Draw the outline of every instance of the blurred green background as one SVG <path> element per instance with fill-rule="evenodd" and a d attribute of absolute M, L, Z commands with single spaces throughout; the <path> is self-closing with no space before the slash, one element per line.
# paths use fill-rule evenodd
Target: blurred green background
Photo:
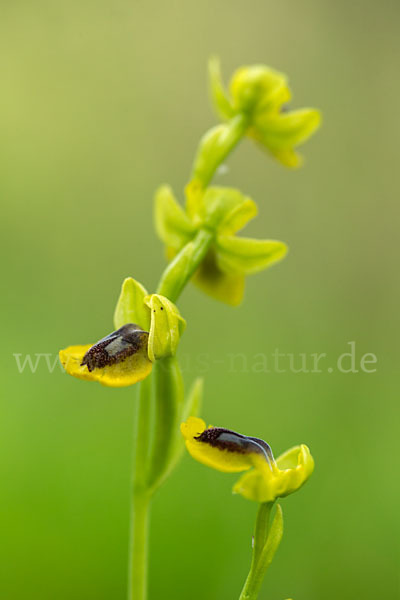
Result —
<path fill-rule="evenodd" d="M 179 305 L 189 324 L 180 349 L 188 384 L 199 374 L 206 376 L 205 420 L 269 440 L 276 454 L 299 441 L 309 443 L 317 462 L 315 475 L 302 491 L 282 501 L 287 531 L 263 589 L 262 598 L 313 600 L 395 597 L 398 592 L 398 447 L 398 259 L 399 23 L 399 2 L 305 0 L 301 2 L 137 2 L 94 0 L 2 2 L 1 6 L 0 182 L 3 273 L 2 312 L 1 504 L 0 597 L 6 600 L 125 599 L 133 414 L 136 388 L 114 390 L 69 378 L 57 367 L 50 373 L 43 358 L 35 372 L 18 372 L 14 354 L 48 353 L 53 363 L 59 347 L 96 340 L 112 329 L 112 315 L 122 279 L 130 274 L 153 290 L 163 264 L 163 252 L 152 228 L 152 200 L 155 187 L 168 181 L 182 198 L 198 138 L 215 120 L 208 100 L 205 63 L 212 52 L 221 56 L 225 78 L 240 64 L 264 62 L 289 74 L 294 96 L 293 107 L 314 106 L 323 109 L 324 127 L 305 147 L 306 165 L 301 171 L 289 172 L 245 141 L 229 162 L 229 172 L 217 181 L 240 187 L 260 203 L 260 216 L 245 233 L 285 240 L 292 249 L 284 263 L 248 280 L 245 302 L 239 310 L 220 305 L 189 287 Z M 255 505 L 230 494 L 235 478 L 206 468 L 186 457 L 155 499 L 151 528 L 150 598 L 200 599 L 237 598 L 249 566 Z M 376 373 L 252 373 L 255 353 L 327 353 L 331 365 L 355 340 L 357 360 L 365 353 L 377 354 Z M 242 353 L 249 368 L 230 368 L 230 354 Z"/>

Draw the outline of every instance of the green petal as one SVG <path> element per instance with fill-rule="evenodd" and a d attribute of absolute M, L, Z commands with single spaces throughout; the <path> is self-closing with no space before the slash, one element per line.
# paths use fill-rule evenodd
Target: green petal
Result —
<path fill-rule="evenodd" d="M 241 274 L 224 272 L 219 267 L 216 260 L 215 252 L 210 250 L 193 278 L 193 282 L 205 293 L 217 300 L 233 306 L 237 306 L 241 303 L 244 293 L 245 277 Z"/>
<path fill-rule="evenodd" d="M 307 446 L 301 445 L 290 449 L 277 459 L 276 463 L 278 468 L 271 476 L 271 472 L 254 469 L 245 474 L 238 480 L 233 489 L 234 493 L 238 493 L 248 499 L 259 502 L 266 502 L 273 501 L 279 497 L 284 497 L 300 489 L 309 478 L 314 470 L 314 461 Z"/>
<path fill-rule="evenodd" d="M 176 355 L 176 353 L 180 338 L 184 331 L 186 326 L 186 322 L 181 316 L 177 307 L 164 296 L 157 294 L 153 294 L 146 297 L 144 301 L 151 311 L 151 319 L 148 346 L 148 354 L 151 361 Z"/>
<path fill-rule="evenodd" d="M 316 130 L 319 127 L 321 119 L 320 112 L 315 109 L 300 109 L 293 111 L 273 116 L 267 116 L 257 121 L 255 125 L 255 137 L 269 149 L 275 151 L 291 149 L 305 142 Z"/>
<path fill-rule="evenodd" d="M 246 473 L 237 481 L 233 487 L 233 493 L 242 495 L 246 499 L 261 503 L 268 502 L 273 502 L 277 497 L 277 495 L 274 484 L 276 480 L 271 477 L 265 477 L 262 472 L 256 469 L 253 469 Z"/>
<path fill-rule="evenodd" d="M 114 323 L 116 330 L 128 323 L 135 323 L 141 327 L 144 331 L 149 331 L 150 323 L 150 313 L 149 309 L 144 303 L 144 299 L 148 294 L 147 290 L 137 281 L 130 277 L 124 280 L 119 298 L 116 307 L 114 315 Z"/>
<path fill-rule="evenodd" d="M 219 116 L 223 119 L 229 119 L 234 115 L 234 111 L 223 85 L 220 70 L 220 64 L 218 58 L 214 57 L 209 60 L 209 82 L 212 101 L 215 108 Z"/>
<path fill-rule="evenodd" d="M 284 496 L 288 495 L 299 489 L 310 477 L 314 470 L 314 460 L 307 445 L 301 444 L 290 449 L 278 458 L 277 463 L 279 469 L 282 474 L 281 478 L 281 482 L 279 490 L 279 495 Z"/>
<path fill-rule="evenodd" d="M 155 198 L 155 224 L 156 230 L 161 240 L 167 245 L 178 250 L 191 240 L 195 232 L 195 228 L 184 210 L 177 202 L 170 187 L 165 185 L 158 189 Z"/>
<path fill-rule="evenodd" d="M 198 213 L 198 217 L 203 224 L 210 229 L 223 233 L 234 233 L 243 227 L 252 218 L 256 215 L 258 211 L 256 203 L 250 198 L 245 196 L 238 190 L 234 188 L 216 187 L 209 187 L 205 193 L 199 206 Z"/>
<path fill-rule="evenodd" d="M 225 271 L 233 273 L 246 274 L 254 273 L 262 270 L 281 260 L 287 252 L 287 246 L 283 242 L 270 240 L 257 240 L 249 238 L 242 238 L 231 236 L 219 235 L 216 242 L 217 250 L 217 261 L 220 268 Z"/>

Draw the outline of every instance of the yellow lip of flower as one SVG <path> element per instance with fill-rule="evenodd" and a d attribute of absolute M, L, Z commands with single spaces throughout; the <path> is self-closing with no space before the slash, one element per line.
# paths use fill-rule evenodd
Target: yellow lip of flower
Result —
<path fill-rule="evenodd" d="M 60 360 L 67 373 L 81 379 L 92 381 L 97 381 L 106 386 L 119 387 L 131 385 L 145 378 L 151 373 L 152 363 L 149 359 L 147 350 L 149 334 L 141 329 L 138 325 L 130 323 L 123 326 L 116 331 L 103 338 L 93 345 L 81 345 L 71 346 L 59 352 Z"/>
<path fill-rule="evenodd" d="M 238 472 L 247 470 L 257 466 L 261 468 L 265 466 L 272 473 L 276 467 L 270 446 L 265 442 L 257 438 L 248 437 L 228 429 L 217 427 L 211 427 L 207 428 L 205 423 L 201 418 L 189 417 L 187 421 L 181 424 L 181 430 L 188 450 L 192 457 L 204 464 L 223 472 Z"/>
<path fill-rule="evenodd" d="M 187 448 L 192 457 L 205 465 L 223 472 L 237 472 L 246 471 L 234 486 L 233 492 L 238 493 L 248 499 L 259 502 L 273 502 L 276 498 L 285 496 L 299 489 L 310 477 L 314 468 L 314 461 L 307 446 L 303 445 L 293 447 L 282 455 L 275 461 L 270 446 L 261 439 L 242 435 L 236 432 L 222 428 L 207 427 L 202 419 L 191 417 L 180 426 Z"/>

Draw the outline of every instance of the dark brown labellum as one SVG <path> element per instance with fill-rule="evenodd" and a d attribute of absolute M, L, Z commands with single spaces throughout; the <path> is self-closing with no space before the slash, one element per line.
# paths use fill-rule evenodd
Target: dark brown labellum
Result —
<path fill-rule="evenodd" d="M 251 453 L 264 454 L 269 462 L 274 460 L 272 451 L 269 445 L 264 441 L 258 438 L 249 437 L 224 428 L 209 428 L 202 432 L 200 436 L 196 437 L 198 441 L 207 443 L 212 446 L 220 449 L 243 454 Z"/>
<path fill-rule="evenodd" d="M 126 324 L 116 331 L 101 339 L 88 350 L 84 356 L 81 365 L 82 366 L 86 365 L 90 372 L 97 368 L 101 368 L 122 362 L 128 357 L 138 352 L 147 343 L 148 337 L 148 332 L 143 331 L 137 324 Z"/>

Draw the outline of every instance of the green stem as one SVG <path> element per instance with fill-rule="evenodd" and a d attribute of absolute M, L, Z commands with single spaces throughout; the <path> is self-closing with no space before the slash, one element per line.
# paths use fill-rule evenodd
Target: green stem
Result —
<path fill-rule="evenodd" d="M 155 404 L 154 417 L 155 421 L 148 476 L 146 487 L 153 493 L 159 486 L 168 474 L 175 447 L 176 438 L 179 431 L 179 425 L 184 403 L 184 386 L 180 366 L 175 356 L 156 361 L 153 368 L 154 372 L 155 390 L 154 398 Z"/>
<path fill-rule="evenodd" d="M 208 186 L 216 170 L 237 145 L 244 135 L 248 124 L 248 117 L 243 114 L 238 114 L 225 124 L 215 127 L 205 134 L 200 142 L 192 172 L 191 184 L 196 183 L 203 190 Z M 156 292 L 167 297 L 173 302 L 176 302 L 184 288 L 195 272 L 206 255 L 213 240 L 214 233 L 202 227 L 197 233 L 193 240 L 184 246 L 163 272 Z"/>
<path fill-rule="evenodd" d="M 148 377 L 140 383 L 139 394 L 136 405 L 135 428 L 134 469 L 134 479 L 133 483 L 134 489 L 144 488 L 145 484 L 147 463 L 148 459 L 151 427 L 151 408 L 152 386 L 152 378 Z"/>
<path fill-rule="evenodd" d="M 217 169 L 225 160 L 245 134 L 248 124 L 248 117 L 242 113 L 236 115 L 226 123 L 215 127 L 210 130 L 204 135 L 200 141 L 192 171 L 192 180 L 198 182 L 202 188 L 207 188 Z"/>
<path fill-rule="evenodd" d="M 263 552 L 265 548 L 269 532 L 269 522 L 271 512 L 274 502 L 268 502 L 266 503 L 261 503 L 258 510 L 254 534 L 252 560 L 250 570 L 240 596 L 239 600 L 256 600 L 260 588 L 266 571 L 260 568 L 262 560 Z"/>
<path fill-rule="evenodd" d="M 131 515 L 129 562 L 128 600 L 145 600 L 147 595 L 148 534 L 149 522 L 150 496 L 145 488 L 145 483 L 149 446 L 151 399 L 151 380 L 149 376 L 141 383 L 136 405 L 134 463 L 133 488 Z"/>
<path fill-rule="evenodd" d="M 192 241 L 185 245 L 173 260 L 166 268 L 163 273 L 158 286 L 157 293 L 168 297 L 172 302 L 176 302 L 184 288 L 197 269 L 207 253 L 213 239 L 213 233 L 206 229 L 200 229 Z"/>
<path fill-rule="evenodd" d="M 136 438 L 130 544 L 129 583 L 128 600 L 146 600 L 147 592 L 148 536 L 150 502 L 152 494 L 164 479 L 168 472 L 179 409 L 183 403 L 183 390 L 178 363 L 173 359 L 166 359 L 154 365 L 156 385 L 155 398 L 155 431 L 151 439 L 151 376 L 142 382 L 136 421 Z M 193 170 L 193 176 L 200 184 L 203 189 L 209 184 L 218 166 L 222 163 L 244 135 L 247 125 L 246 118 L 238 114 L 226 124 L 217 128 L 217 136 L 213 130 L 204 136 L 200 143 Z M 204 228 L 199 230 L 193 240 L 185 246 L 163 272 L 156 292 L 176 302 L 185 287 L 207 254 L 214 237 L 212 232 Z M 150 456 L 149 449 L 151 440 L 154 444 Z M 207 138 L 211 141 L 211 152 Z"/>
<path fill-rule="evenodd" d="M 147 596 L 147 579 L 148 557 L 148 538 L 150 507 L 150 496 L 143 492 L 135 491 L 133 495 L 131 529 L 130 559 L 128 600 L 146 600 Z"/>
<path fill-rule="evenodd" d="M 178 413 L 183 404 L 183 386 L 179 366 L 175 358 L 157 361 L 154 367 L 156 387 L 155 392 L 155 430 L 152 437 L 153 445 L 151 456 L 148 455 L 151 441 L 151 377 L 146 378 L 141 384 L 137 406 L 135 440 L 135 449 L 133 495 L 131 522 L 128 600 L 145 600 L 147 593 L 148 532 L 150 501 L 152 494 L 165 477 L 178 421 Z M 212 234 L 205 230 L 200 230 L 192 242 L 188 244 L 190 252 L 180 252 L 175 259 L 164 271 L 158 289 L 159 293 L 175 301 L 203 259 L 212 241 Z M 184 269 L 181 268 L 185 260 Z"/>
<path fill-rule="evenodd" d="M 273 506 L 274 502 L 267 502 L 265 503 L 261 503 L 258 510 L 255 527 L 254 538 L 253 555 L 252 564 L 256 565 L 262 552 L 268 537 L 269 529 L 269 523 L 271 511 Z"/>

